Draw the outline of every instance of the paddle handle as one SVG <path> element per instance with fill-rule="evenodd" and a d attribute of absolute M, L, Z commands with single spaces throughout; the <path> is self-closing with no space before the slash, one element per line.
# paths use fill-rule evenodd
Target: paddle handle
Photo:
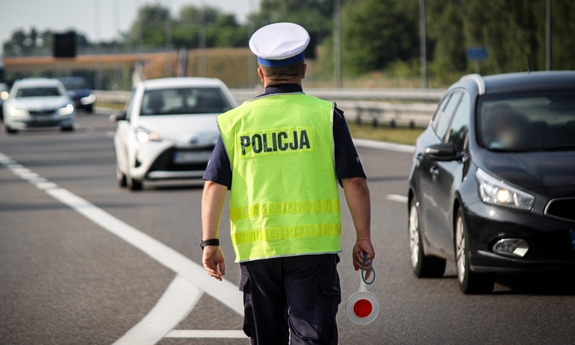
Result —
<path fill-rule="evenodd" d="M 360 283 L 358 291 L 361 292 L 367 292 L 367 286 L 364 281 L 363 276 L 363 270 L 360 269 L 359 272 L 359 279 Z"/>

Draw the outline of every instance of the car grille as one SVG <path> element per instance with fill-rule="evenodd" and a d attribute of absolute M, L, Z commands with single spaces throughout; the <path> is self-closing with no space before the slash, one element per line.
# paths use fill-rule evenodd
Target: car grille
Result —
<path fill-rule="evenodd" d="M 207 166 L 207 162 L 203 163 L 174 164 L 174 155 L 177 151 L 180 152 L 192 152 L 213 151 L 214 146 L 208 146 L 210 147 L 205 147 L 193 149 L 179 149 L 171 148 L 165 151 L 159 155 L 151 166 L 148 172 L 157 171 L 196 171 L 205 170 Z"/>
<path fill-rule="evenodd" d="M 563 198 L 561 199 L 554 199 L 549 202 L 545 210 L 545 214 L 553 217 L 571 221 L 575 221 L 575 198 Z"/>
<path fill-rule="evenodd" d="M 30 110 L 28 111 L 30 115 L 49 115 L 53 114 L 56 110 L 57 109 L 45 109 L 40 111 L 38 110 Z"/>

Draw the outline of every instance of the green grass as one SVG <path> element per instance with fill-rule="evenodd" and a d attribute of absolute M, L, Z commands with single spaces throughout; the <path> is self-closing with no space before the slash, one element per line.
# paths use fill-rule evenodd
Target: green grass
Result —
<path fill-rule="evenodd" d="M 117 110 L 123 110 L 125 109 L 125 105 L 124 104 L 112 103 L 105 103 L 96 101 L 95 106 L 98 107 L 107 108 Z"/>
<path fill-rule="evenodd" d="M 414 145 L 418 136 L 424 131 L 424 128 L 416 128 L 412 129 L 408 127 L 399 126 L 395 128 L 391 128 L 389 125 L 381 126 L 381 125 L 375 128 L 368 124 L 359 125 L 352 122 L 347 123 L 353 138 L 364 139 L 388 142 L 411 145 Z"/>

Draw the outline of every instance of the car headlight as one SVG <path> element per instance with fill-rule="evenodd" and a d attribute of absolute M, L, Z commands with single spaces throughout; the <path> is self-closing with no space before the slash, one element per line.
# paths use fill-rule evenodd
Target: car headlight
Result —
<path fill-rule="evenodd" d="M 80 99 L 80 102 L 84 105 L 86 105 L 91 104 L 95 102 L 96 98 L 94 94 L 90 94 L 89 96 L 84 97 Z"/>
<path fill-rule="evenodd" d="M 485 203 L 509 207 L 525 210 L 531 210 L 535 201 L 535 197 L 525 192 L 519 190 L 506 184 L 506 183 L 491 176 L 479 168 L 475 174 L 479 184 L 479 191 L 481 198 Z"/>
<path fill-rule="evenodd" d="M 136 137 L 139 143 L 145 143 L 149 141 L 161 141 L 161 139 L 160 135 L 156 132 L 150 131 L 145 129 L 139 126 L 136 130 Z"/>
<path fill-rule="evenodd" d="M 57 113 L 60 115 L 68 115 L 73 113 L 74 111 L 74 106 L 71 104 L 67 104 L 67 105 L 57 110 Z"/>
<path fill-rule="evenodd" d="M 24 116 L 28 115 L 28 111 L 25 109 L 20 109 L 13 106 L 11 106 L 10 108 L 9 106 L 9 111 L 10 115 L 15 117 L 18 116 Z"/>
<path fill-rule="evenodd" d="M 9 95 L 10 94 L 6 91 L 2 91 L 1 93 L 0 91 L 0 99 L 4 100 L 8 99 Z"/>

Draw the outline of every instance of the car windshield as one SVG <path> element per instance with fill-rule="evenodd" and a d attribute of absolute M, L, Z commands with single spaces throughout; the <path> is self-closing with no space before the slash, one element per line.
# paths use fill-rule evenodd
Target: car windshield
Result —
<path fill-rule="evenodd" d="M 479 143 L 483 147 L 494 151 L 517 152 L 567 150 L 575 150 L 575 91 L 547 91 L 544 92 L 515 93 L 483 96 L 478 99 L 478 111 L 477 124 Z"/>
<path fill-rule="evenodd" d="M 89 89 L 89 86 L 85 83 L 81 81 L 63 81 L 63 83 L 66 89 L 69 90 L 80 90 Z"/>
<path fill-rule="evenodd" d="M 19 88 L 16 94 L 16 98 L 35 97 L 46 97 L 61 96 L 59 88 L 55 86 L 46 86 L 42 87 L 31 87 Z"/>
<path fill-rule="evenodd" d="M 218 113 L 222 113 L 232 108 L 220 88 L 214 87 L 211 88 L 180 88 L 153 90 L 149 90 L 144 93 L 140 114 L 142 116 L 173 115 L 195 114 Z"/>

